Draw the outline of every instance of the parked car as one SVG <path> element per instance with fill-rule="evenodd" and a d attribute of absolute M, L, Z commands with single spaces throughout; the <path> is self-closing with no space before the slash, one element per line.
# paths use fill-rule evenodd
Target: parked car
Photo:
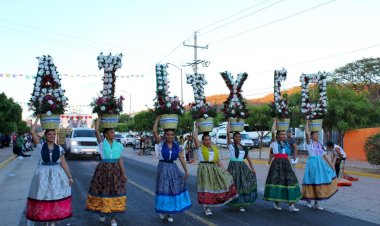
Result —
<path fill-rule="evenodd" d="M 0 134 L 0 142 L 1 142 L 0 146 L 3 147 L 10 147 L 11 137 L 9 135 L 5 134 Z"/>
<path fill-rule="evenodd" d="M 129 134 L 122 134 L 121 132 L 122 139 L 121 137 L 121 142 L 123 145 L 124 146 L 129 146 L 127 145 L 133 146 L 135 142 L 135 139 L 133 135 Z"/>
<path fill-rule="evenodd" d="M 115 140 L 120 143 L 122 143 L 123 138 L 124 139 L 122 134 L 115 134 Z"/>
<path fill-rule="evenodd" d="M 258 139 L 252 139 L 253 143 L 253 147 L 255 148 L 259 148 L 260 146 L 260 140 Z"/>
<path fill-rule="evenodd" d="M 225 128 L 221 127 L 217 128 L 214 128 L 213 132 L 211 134 L 211 138 L 213 143 L 219 146 L 226 147 L 227 147 L 227 132 Z M 250 149 L 253 148 L 253 142 L 250 138 L 248 134 L 244 131 L 240 132 L 241 136 L 241 144 L 242 146 L 250 148 Z M 232 139 L 232 134 L 231 137 Z"/>
<path fill-rule="evenodd" d="M 272 138 L 268 136 L 267 136 L 263 138 L 262 141 L 263 142 L 262 145 L 264 147 L 269 147 L 272 141 Z"/>
<path fill-rule="evenodd" d="M 129 146 L 133 146 L 133 145 L 135 142 L 135 137 L 133 135 L 129 134 L 127 135 L 126 136 L 124 145 L 126 146 L 131 145 Z"/>
<path fill-rule="evenodd" d="M 95 133 L 95 129 L 85 128 L 73 128 L 71 132 L 67 135 L 65 145 L 66 155 L 68 159 L 72 159 L 76 156 L 92 156 L 92 157 L 101 159 L 98 144 Z"/>

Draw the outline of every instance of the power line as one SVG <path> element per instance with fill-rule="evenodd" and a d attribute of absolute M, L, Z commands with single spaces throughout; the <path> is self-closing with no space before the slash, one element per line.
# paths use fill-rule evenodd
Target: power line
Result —
<path fill-rule="evenodd" d="M 260 2 L 256 4 L 242 10 L 229 16 L 222 19 L 216 21 L 197 30 L 199 30 L 200 31 L 212 26 L 229 19 L 230 18 L 231 18 L 239 14 L 249 10 L 258 6 L 266 2 L 270 1 L 271 0 L 267 0 Z"/>
<path fill-rule="evenodd" d="M 274 24 L 290 18 L 296 16 L 300 15 L 307 12 L 318 8 L 336 1 L 337 0 L 331 0 L 321 4 L 305 9 L 290 15 L 275 20 L 258 26 L 247 30 L 242 32 L 237 33 L 233 35 L 220 39 L 216 41 L 210 42 L 210 44 L 215 44 L 235 37 L 240 36 L 247 33 L 258 29 L 263 28 L 272 24 Z"/>
<path fill-rule="evenodd" d="M 284 66 L 284 68 L 287 68 L 296 66 L 308 63 L 322 60 L 340 56 L 345 55 L 352 53 L 361 51 L 373 48 L 380 47 L 380 44 L 376 44 L 374 45 L 373 45 L 365 47 L 352 50 L 339 53 L 330 55 L 329 56 L 321 57 L 314 59 L 305 61 Z M 246 92 L 253 92 L 261 90 L 271 89 L 275 88 L 272 86 L 271 87 L 267 87 L 253 90 L 245 91 Z M 263 71 L 256 73 L 251 74 L 253 75 L 261 74 L 269 72 L 273 72 L 273 69 L 271 69 L 269 70 Z M 295 82 L 285 83 L 282 85 L 289 85 L 299 83 L 299 81 Z M 254 95 L 260 95 L 260 93 L 256 94 L 250 94 L 251 96 Z"/>
<path fill-rule="evenodd" d="M 14 22 L 8 20 L 0 19 L 0 22 L 2 22 L 19 26 L 35 30 L 39 30 L 45 32 L 55 34 L 62 36 L 70 37 L 76 39 L 80 39 L 87 42 L 91 42 L 97 44 L 102 44 L 110 46 L 112 46 L 125 49 L 128 50 L 138 52 L 145 54 L 154 55 L 158 55 L 153 53 L 152 53 L 136 49 L 127 47 L 120 45 L 110 43 L 95 41 L 96 40 L 87 39 L 77 36 L 59 32 L 49 30 L 37 27 L 26 25 Z"/>
<path fill-rule="evenodd" d="M 77 49 L 85 50 L 90 52 L 97 51 L 98 51 L 98 47 L 86 44 L 85 44 L 71 40 L 67 40 L 53 37 L 43 36 L 45 35 L 36 34 L 16 29 L 8 28 L 9 27 L 0 26 L 0 30 L 1 29 L 6 32 L 6 34 L 23 37 L 30 38 L 38 40 L 42 40 L 46 42 L 53 42 L 58 43 L 65 46 Z M 126 55 L 131 59 L 141 60 L 144 61 L 148 61 L 144 58 L 153 58 L 151 57 L 146 57 L 138 56 L 127 53 Z"/>
<path fill-rule="evenodd" d="M 296 66 L 313 62 L 320 61 L 322 60 L 336 57 L 349 54 L 352 53 L 358 52 L 369 49 L 380 47 L 380 43 L 378 44 L 377 44 L 365 47 L 352 50 L 339 53 L 326 56 L 313 59 L 292 64 L 284 66 L 286 68 L 292 67 Z M 273 72 L 273 69 L 268 69 L 270 70 L 267 70 L 255 73 L 253 75 L 261 74 L 269 72 Z"/>
<path fill-rule="evenodd" d="M 37 40 L 41 40 L 45 42 L 50 42 L 55 43 L 72 48 L 84 50 L 90 52 L 99 51 L 99 47 L 90 44 L 79 42 L 72 40 L 68 40 L 60 38 L 47 36 L 39 34 L 37 34 L 29 32 L 0 25 L 0 30 L 2 30 L 6 32 L 6 34 L 23 37 L 30 38 Z M 152 59 L 155 57 L 151 56 L 143 56 L 131 54 L 127 52 L 125 55 L 129 58 L 127 59 L 133 59 L 141 61 L 151 61 L 145 58 L 148 58 Z"/>
<path fill-rule="evenodd" d="M 221 25 L 208 31 L 204 32 L 202 32 L 202 35 L 205 35 L 219 29 L 236 22 L 245 18 L 253 15 L 259 12 L 263 11 L 272 7 L 286 0 L 280 0 L 278 1 L 273 3 L 260 9 L 259 9 L 248 14 L 233 20 L 227 23 Z"/>

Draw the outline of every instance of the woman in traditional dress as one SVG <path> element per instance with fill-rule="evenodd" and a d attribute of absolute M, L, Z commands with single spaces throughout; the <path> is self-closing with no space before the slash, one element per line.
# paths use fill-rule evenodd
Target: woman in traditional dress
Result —
<path fill-rule="evenodd" d="M 37 145 L 36 149 L 41 152 L 41 163 L 38 167 L 33 177 L 29 192 L 27 203 L 26 218 L 31 221 L 40 222 L 51 222 L 51 225 L 55 225 L 55 221 L 63 220 L 72 217 L 71 194 L 71 186 L 73 183 L 73 179 L 64 157 L 64 152 L 63 148 L 55 143 L 56 133 L 54 129 L 45 131 L 46 142 L 41 142 L 36 133 L 37 122 L 39 118 L 38 117 L 33 125 L 31 132 L 34 144 Z"/>
<path fill-rule="evenodd" d="M 197 173 L 198 199 L 199 204 L 203 205 L 206 216 L 213 215 L 209 207 L 216 207 L 225 205 L 237 197 L 237 190 L 234 184 L 232 175 L 224 169 L 223 163 L 221 161 L 221 154 L 215 145 L 212 145 L 210 135 L 206 132 L 202 137 L 202 144 L 199 143 L 198 138 L 198 123 L 194 127 L 194 139 L 195 147 L 197 150 L 197 155 L 199 162 Z"/>
<path fill-rule="evenodd" d="M 160 116 L 158 116 L 154 124 L 153 131 L 157 147 L 159 162 L 157 169 L 156 187 L 155 208 L 156 212 L 159 213 L 161 220 L 166 220 L 170 223 L 174 221 L 172 214 L 182 212 L 191 207 L 191 202 L 186 184 L 186 179 L 188 178 L 189 174 L 187 170 L 186 163 L 180 145 L 174 141 L 174 131 L 170 129 L 164 130 L 164 138 L 162 141 L 157 129 Z M 180 171 L 177 165 L 174 161 L 179 159 L 185 172 L 185 174 Z"/>
<path fill-rule="evenodd" d="M 233 143 L 231 140 L 231 131 L 230 120 L 227 126 L 227 139 L 228 147 L 230 155 L 230 160 L 227 171 L 231 173 L 235 185 L 236 185 L 238 193 L 238 197 L 232 201 L 227 204 L 230 206 L 238 207 L 240 212 L 244 212 L 246 211 L 245 207 L 253 205 L 254 202 L 257 198 L 257 184 L 256 173 L 251 159 L 249 156 L 249 152 L 248 148 L 241 145 L 241 136 L 239 132 L 235 132 L 233 135 Z M 247 165 L 244 160 L 247 160 L 249 167 Z"/>
<path fill-rule="evenodd" d="M 334 171 L 334 166 L 331 162 L 326 155 L 322 145 L 319 142 L 319 133 L 314 131 L 310 133 L 309 128 L 309 123 L 307 120 L 305 128 L 305 132 L 308 152 L 309 156 L 307 161 L 303 179 L 302 194 L 302 199 L 308 201 L 308 207 L 311 208 L 313 207 L 310 201 L 314 200 L 314 208 L 319 210 L 323 210 L 323 208 L 318 201 L 328 199 L 334 195 L 338 191 L 336 175 Z"/>
<path fill-rule="evenodd" d="M 282 210 L 278 202 L 282 202 L 289 203 L 289 210 L 292 212 L 297 212 L 300 210 L 294 206 L 294 203 L 301 199 L 301 193 L 300 188 L 297 177 L 291 167 L 288 155 L 289 156 L 291 152 L 291 148 L 286 140 L 287 136 L 285 131 L 277 131 L 276 135 L 274 134 L 276 126 L 276 120 L 274 120 L 272 128 L 272 132 L 273 136 L 272 141 L 273 141 L 270 146 L 270 160 L 274 155 L 274 159 L 271 163 L 269 171 L 267 176 L 264 194 L 264 200 L 273 201 L 274 203 L 274 208 L 277 210 Z M 292 157 L 296 160 L 296 154 Z"/>
<path fill-rule="evenodd" d="M 86 203 L 86 209 L 91 212 L 100 214 L 99 220 L 104 222 L 106 215 L 111 216 L 111 226 L 117 226 L 116 218 L 115 215 L 126 212 L 126 184 L 127 180 L 122 155 L 124 149 L 123 145 L 115 140 L 115 131 L 111 128 L 104 128 L 103 133 L 105 139 L 102 138 L 99 132 L 99 127 L 100 121 L 98 117 L 95 126 L 95 131 L 102 160 L 97 166 L 91 181 Z"/>

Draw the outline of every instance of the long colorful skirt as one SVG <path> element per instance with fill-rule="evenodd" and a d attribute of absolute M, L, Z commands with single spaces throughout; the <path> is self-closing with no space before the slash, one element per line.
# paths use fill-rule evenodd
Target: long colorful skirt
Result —
<path fill-rule="evenodd" d="M 182 212 L 191 207 L 191 202 L 189 194 L 186 186 L 186 182 L 183 174 L 175 163 L 171 162 L 160 161 L 157 168 L 156 189 L 155 205 L 155 209 L 157 213 L 170 214 Z"/>
<path fill-rule="evenodd" d="M 272 163 L 270 167 L 266 181 L 265 189 L 264 194 L 264 200 L 279 202 L 294 203 L 301 199 L 301 193 L 299 184 L 296 176 L 293 170 L 292 170 L 290 162 L 288 158 L 288 155 L 284 154 L 275 154 L 275 158 Z"/>
<path fill-rule="evenodd" d="M 118 163 L 116 159 L 115 161 L 105 162 L 100 162 L 97 167 L 91 181 L 86 203 L 86 210 L 90 212 L 97 213 L 104 215 L 113 215 L 126 212 L 126 182 L 122 174 L 122 172 Z"/>
<path fill-rule="evenodd" d="M 336 175 L 331 167 L 325 161 L 322 156 L 310 156 L 307 161 L 304 175 L 303 179 L 303 183 L 302 190 L 303 200 L 323 200 L 328 199 L 334 195 L 338 190 Z"/>
<path fill-rule="evenodd" d="M 234 185 L 233 178 L 231 174 L 215 164 L 211 162 L 200 162 L 198 167 L 197 176 L 197 182 L 198 190 L 197 188 L 198 198 L 198 202 L 206 207 L 213 207 L 220 206 L 224 205 L 228 203 L 238 196 L 236 186 Z"/>
<path fill-rule="evenodd" d="M 53 165 L 40 165 L 34 174 L 28 196 L 27 202 L 26 219 L 37 222 L 50 222 L 62 220 L 72 217 L 71 194 L 71 188 L 69 185 L 68 178 L 62 167 L 61 167 L 58 162 Z"/>
<path fill-rule="evenodd" d="M 235 186 L 236 185 L 238 193 L 238 197 L 227 204 L 230 206 L 242 207 L 245 206 L 251 206 L 257 198 L 257 182 L 256 175 L 248 167 L 244 161 L 230 161 L 228 167 L 228 171 L 232 175 Z"/>

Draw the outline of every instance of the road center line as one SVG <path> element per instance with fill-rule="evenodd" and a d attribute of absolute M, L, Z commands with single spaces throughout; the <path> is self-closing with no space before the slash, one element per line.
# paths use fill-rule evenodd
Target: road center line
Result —
<path fill-rule="evenodd" d="M 205 225 L 212 226 L 217 226 L 217 225 L 206 219 L 200 216 L 195 214 L 192 212 L 187 210 L 187 211 L 183 212 L 187 215 L 205 224 Z M 155 196 L 155 193 L 152 191 L 137 183 L 129 179 L 128 180 L 127 182 L 140 189 L 146 193 L 152 196 Z"/>

